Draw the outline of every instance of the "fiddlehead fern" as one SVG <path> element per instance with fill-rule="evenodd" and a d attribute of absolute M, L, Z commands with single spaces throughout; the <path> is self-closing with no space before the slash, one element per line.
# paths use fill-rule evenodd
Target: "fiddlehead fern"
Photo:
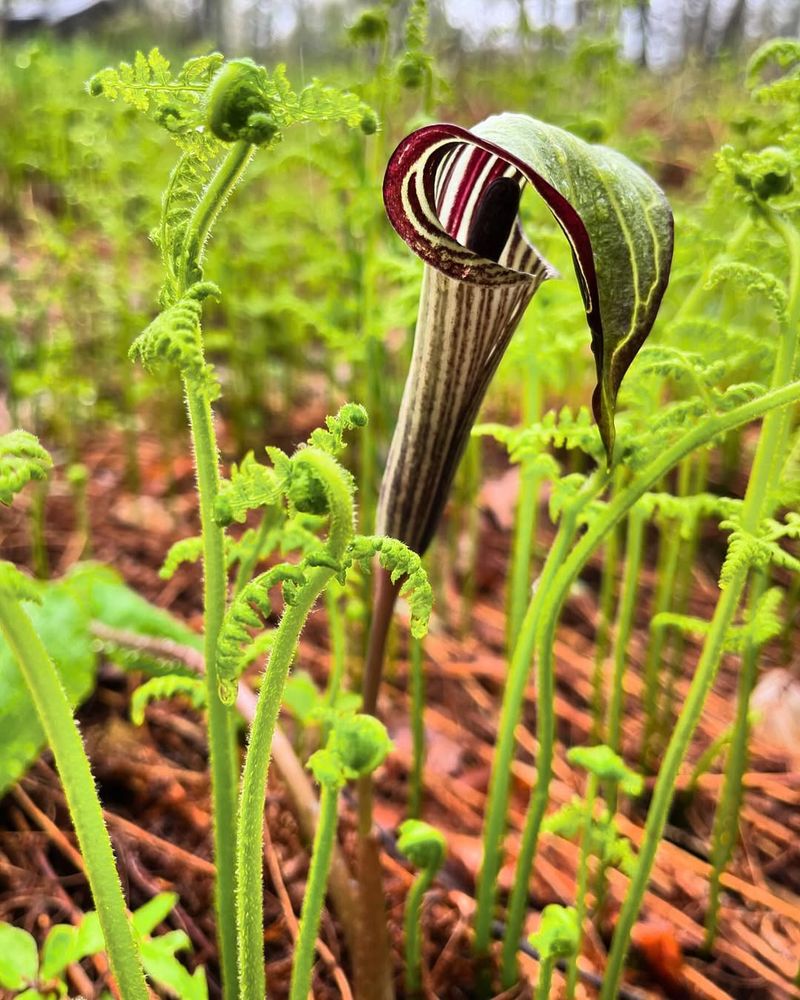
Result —
<path fill-rule="evenodd" d="M 53 464 L 50 456 L 34 435 L 22 430 L 15 430 L 0 436 L 0 504 L 9 505 L 15 495 L 19 492 L 31 481 L 45 479 Z"/>
<path fill-rule="evenodd" d="M 433 602 L 433 592 L 420 557 L 403 543 L 395 539 L 376 536 L 357 536 L 351 545 L 350 554 L 352 560 L 366 566 L 376 554 L 381 566 L 390 572 L 393 583 L 403 580 L 399 596 L 408 598 L 411 614 L 411 633 L 416 639 L 426 636 Z"/>
<path fill-rule="evenodd" d="M 221 482 L 215 505 L 215 517 L 218 524 L 227 525 L 233 522 L 244 523 L 249 511 L 277 504 L 280 498 L 280 488 L 275 471 L 257 461 L 253 453 L 249 452 L 239 465 L 233 465 L 228 479 Z"/>
<path fill-rule="evenodd" d="M 180 300 L 157 316 L 152 322 L 134 341 L 129 352 L 132 360 L 139 360 L 149 370 L 163 363 L 175 366 L 185 378 L 196 386 L 204 388 L 212 399 L 218 395 L 219 387 L 211 366 L 206 363 L 203 350 L 200 324 L 203 302 L 207 297 L 220 295 L 217 286 L 210 282 L 199 282 L 191 287 Z"/>
<path fill-rule="evenodd" d="M 130 715 L 133 723 L 138 726 L 144 723 L 146 707 L 153 701 L 170 699 L 177 696 L 187 698 L 194 709 L 203 709 L 207 706 L 206 689 L 203 680 L 199 678 L 175 674 L 170 674 L 152 678 L 137 688 L 131 697 Z"/>
<path fill-rule="evenodd" d="M 269 79 L 266 69 L 247 58 L 228 61 L 218 71 L 211 83 L 207 99 L 207 124 L 213 134 L 220 140 L 227 143 L 242 141 L 255 145 L 262 145 L 272 140 L 278 131 L 278 127 L 270 112 L 270 104 L 268 96 Z"/>
<path fill-rule="evenodd" d="M 272 612 L 272 604 L 268 591 L 280 584 L 290 584 L 289 588 L 284 587 L 284 599 L 290 604 L 291 587 L 301 587 L 307 578 L 302 567 L 286 563 L 282 563 L 261 574 L 245 586 L 227 610 L 219 633 L 217 660 L 220 699 L 226 704 L 232 704 L 235 698 L 237 680 L 246 665 L 248 651 L 254 641 L 250 629 L 263 629 Z"/>

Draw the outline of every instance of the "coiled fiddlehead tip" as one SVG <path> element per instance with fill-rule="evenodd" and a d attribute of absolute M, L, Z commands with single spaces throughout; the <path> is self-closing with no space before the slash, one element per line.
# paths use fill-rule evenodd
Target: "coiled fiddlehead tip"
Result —
<path fill-rule="evenodd" d="M 434 874 L 438 872 L 444 861 L 446 853 L 446 841 L 444 835 L 434 827 L 424 821 L 409 819 L 400 824 L 397 847 L 412 863 L 416 867 Z"/>
<path fill-rule="evenodd" d="M 364 714 L 357 714 L 352 716 L 342 718 L 336 722 L 332 739 L 332 746 L 340 759 L 348 777 L 357 777 L 372 773 L 383 761 L 391 749 L 392 744 L 385 726 L 373 716 Z"/>
<path fill-rule="evenodd" d="M 529 936 L 529 941 L 537 950 L 541 959 L 570 958 L 577 952 L 580 940 L 580 932 L 577 911 L 572 907 L 565 907 L 558 904 L 549 904 L 543 910 L 538 931 Z"/>
<path fill-rule="evenodd" d="M 242 140 L 255 145 L 262 145 L 272 140 L 280 130 L 272 116 L 267 94 L 268 77 L 265 69 L 248 58 L 243 58 L 226 62 L 216 74 L 209 88 L 207 108 L 207 124 L 213 134 L 223 142 L 236 142 Z"/>

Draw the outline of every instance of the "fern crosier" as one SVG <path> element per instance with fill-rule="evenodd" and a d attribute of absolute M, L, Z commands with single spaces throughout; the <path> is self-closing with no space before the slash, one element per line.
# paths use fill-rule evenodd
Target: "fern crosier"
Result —
<path fill-rule="evenodd" d="M 205 685 L 203 679 L 176 674 L 170 674 L 152 678 L 137 688 L 131 698 L 130 714 L 133 724 L 139 726 L 144 724 L 146 707 L 153 701 L 170 699 L 176 697 L 183 697 L 188 699 L 194 709 L 205 709 L 207 702 Z"/>
<path fill-rule="evenodd" d="M 739 518 L 730 518 L 722 522 L 720 528 L 731 531 L 727 552 L 721 571 L 719 581 L 720 589 L 724 589 L 744 567 L 763 568 L 773 565 L 786 569 L 794 573 L 800 572 L 800 560 L 786 551 L 778 543 L 783 538 L 795 540 L 800 539 L 800 514 L 789 512 L 784 523 L 771 518 L 762 519 L 757 532 L 748 531 L 743 527 Z"/>
<path fill-rule="evenodd" d="M 390 572 L 392 583 L 402 580 L 400 596 L 408 599 L 411 613 L 411 633 L 416 639 L 426 636 L 433 602 L 433 592 L 419 555 L 397 539 L 378 536 L 357 536 L 350 546 L 349 555 L 352 561 L 367 567 L 373 557 L 377 555 L 381 566 Z"/>
<path fill-rule="evenodd" d="M 237 681 L 249 661 L 248 653 L 255 640 L 250 630 L 263 630 L 272 612 L 271 590 L 278 585 L 284 585 L 284 601 L 291 603 L 292 588 L 302 586 L 306 579 L 304 567 L 282 562 L 258 576 L 245 586 L 227 609 L 219 635 L 217 651 L 217 663 L 220 699 L 227 704 L 232 704 L 235 698 Z"/>
<path fill-rule="evenodd" d="M 10 505 L 14 496 L 32 481 L 45 479 L 53 464 L 50 456 L 34 435 L 22 430 L 15 430 L 0 436 L 0 505 Z"/>
<path fill-rule="evenodd" d="M 196 387 L 205 391 L 213 401 L 219 394 L 219 385 L 212 368 L 205 360 L 201 335 L 202 304 L 207 297 L 219 295 L 219 289 L 212 282 L 198 282 L 190 287 L 181 299 L 158 315 L 133 343 L 129 353 L 132 360 L 139 360 L 148 370 L 165 363 L 177 368 L 181 375 Z"/>

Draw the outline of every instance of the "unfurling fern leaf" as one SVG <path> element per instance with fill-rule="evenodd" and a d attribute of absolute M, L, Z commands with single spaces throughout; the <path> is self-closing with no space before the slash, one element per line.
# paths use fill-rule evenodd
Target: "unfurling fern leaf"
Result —
<path fill-rule="evenodd" d="M 747 293 L 759 293 L 765 296 L 780 322 L 784 322 L 787 318 L 788 296 L 783 283 L 775 275 L 749 264 L 738 262 L 730 262 L 717 265 L 711 273 L 705 287 L 710 290 L 727 281 L 734 281 L 741 285 Z"/>
<path fill-rule="evenodd" d="M 146 707 L 152 702 L 158 700 L 166 700 L 178 696 L 188 698 L 192 706 L 198 710 L 206 708 L 206 693 L 204 681 L 199 678 L 173 674 L 152 678 L 134 690 L 131 702 L 130 713 L 132 722 L 138 726 L 144 723 Z"/>
<path fill-rule="evenodd" d="M 789 514 L 785 524 L 770 518 L 762 520 L 757 534 L 744 530 L 736 517 L 722 522 L 720 528 L 733 532 L 729 539 L 727 552 L 720 575 L 719 583 L 720 589 L 724 589 L 738 572 L 746 567 L 764 567 L 775 565 L 793 572 L 800 572 L 800 561 L 780 547 L 778 543 L 781 538 L 797 539 L 800 535 L 800 514 Z"/>
<path fill-rule="evenodd" d="M 147 54 L 137 52 L 133 63 L 121 62 L 117 68 L 106 68 L 95 74 L 86 86 L 93 97 L 102 95 L 113 101 L 120 100 L 149 117 L 170 132 L 182 146 L 192 146 L 204 119 L 206 94 L 211 81 L 224 62 L 224 55 L 216 53 L 189 59 L 175 77 L 171 71 L 169 62 L 155 47 Z"/>
<path fill-rule="evenodd" d="M 219 677 L 219 695 L 224 703 L 231 704 L 235 697 L 237 681 L 246 664 L 248 649 L 254 641 L 250 630 L 263 628 L 272 611 L 272 604 L 268 592 L 279 584 L 301 585 L 306 580 L 303 567 L 286 563 L 282 563 L 259 575 L 244 587 L 229 607 L 225 615 L 220 632 L 217 649 L 217 669 Z"/>
<path fill-rule="evenodd" d="M 726 632 L 724 646 L 727 651 L 741 653 L 748 646 L 754 645 L 760 647 L 781 633 L 783 625 L 778 614 L 778 609 L 783 598 L 782 590 L 776 587 L 768 590 L 761 597 L 745 624 L 729 628 Z M 711 622 L 694 616 L 670 612 L 662 612 L 653 617 L 651 629 L 675 628 L 682 632 L 702 637 L 707 636 L 711 630 Z"/>
<path fill-rule="evenodd" d="M 350 556 L 354 562 L 366 565 L 377 554 L 381 566 L 390 572 L 392 583 L 403 580 L 400 595 L 408 600 L 411 613 L 411 634 L 417 638 L 422 638 L 427 632 L 433 601 L 433 593 L 420 557 L 403 543 L 393 538 L 374 536 L 356 536 L 350 547 Z"/>
<path fill-rule="evenodd" d="M 472 433 L 477 436 L 492 436 L 506 447 L 512 462 L 528 461 L 543 454 L 547 446 L 570 450 L 578 449 L 599 460 L 603 452 L 602 444 L 599 440 L 595 426 L 587 408 L 582 406 L 575 412 L 567 405 L 559 411 L 549 411 L 542 420 L 527 427 L 519 429 L 506 428 L 497 424 L 476 425 Z"/>
<path fill-rule="evenodd" d="M 735 517 L 741 509 L 742 500 L 706 493 L 702 493 L 685 496 L 677 496 L 667 493 L 645 493 L 639 502 L 647 513 L 648 518 L 661 517 L 678 523 L 682 538 L 687 539 L 691 536 L 698 521 L 713 517 L 720 521 L 727 518 Z"/>
<path fill-rule="evenodd" d="M 185 562 L 194 563 L 201 559 L 203 548 L 203 540 L 201 536 L 194 536 L 176 541 L 170 548 L 159 571 L 159 577 L 164 580 L 168 580 L 172 578 L 180 565 Z"/>
<path fill-rule="evenodd" d="M 249 511 L 277 504 L 280 498 L 280 485 L 275 470 L 256 461 L 254 454 L 250 451 L 243 459 L 240 465 L 233 464 L 229 478 L 221 483 L 219 493 L 215 503 L 215 520 L 222 525 L 227 525 L 234 521 L 243 524 Z"/>
<path fill-rule="evenodd" d="M 6 561 L 0 561 L 0 594 L 22 601 L 30 601 L 41 604 L 41 595 L 38 583 L 23 573 L 11 563 Z"/>
<path fill-rule="evenodd" d="M 198 133 L 191 149 L 181 155 L 171 173 L 163 196 L 160 227 L 153 233 L 153 238 L 160 250 L 166 277 L 159 301 L 162 308 L 173 306 L 179 296 L 179 283 L 178 276 L 189 225 L 203 190 L 209 182 L 220 157 L 220 143 L 207 133 Z"/>
<path fill-rule="evenodd" d="M 157 316 L 132 344 L 129 354 L 132 359 L 139 359 L 148 370 L 154 368 L 160 363 L 167 363 L 176 367 L 186 379 L 205 388 L 212 400 L 218 395 L 219 387 L 211 366 L 206 363 L 202 345 L 200 324 L 203 300 L 208 297 L 220 295 L 217 286 L 210 282 L 199 282 L 192 286 L 180 300 Z"/>
<path fill-rule="evenodd" d="M 50 456 L 34 435 L 22 430 L 15 430 L 0 436 L 0 504 L 9 505 L 16 494 L 31 481 L 45 479 L 53 464 Z"/>
<path fill-rule="evenodd" d="M 747 66 L 746 77 L 746 85 L 757 99 L 765 101 L 796 101 L 800 96 L 800 41 L 795 38 L 775 38 L 760 47 L 751 58 Z M 763 82 L 762 73 L 771 63 L 787 71 L 782 75 L 768 83 Z"/>
<path fill-rule="evenodd" d="M 334 416 L 325 417 L 326 428 L 317 428 L 311 433 L 308 443 L 332 455 L 337 455 L 347 447 L 344 438 L 345 431 L 365 427 L 368 421 L 367 412 L 362 405 L 354 403 L 344 403 Z"/>

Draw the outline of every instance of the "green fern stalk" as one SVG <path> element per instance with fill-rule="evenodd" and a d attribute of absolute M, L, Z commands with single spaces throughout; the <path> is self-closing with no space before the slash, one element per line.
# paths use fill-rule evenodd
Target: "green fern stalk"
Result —
<path fill-rule="evenodd" d="M 666 751 L 656 782 L 636 869 L 616 927 L 601 994 L 601 1000 L 613 1000 L 618 994 L 632 929 L 641 907 L 673 797 L 675 782 L 721 659 L 727 634 L 736 612 L 749 574 L 749 565 L 743 564 L 733 572 L 719 598 L 690 688 Z M 741 517 L 742 529 L 755 533 L 768 508 L 782 466 L 781 453 L 786 443 L 789 416 L 785 408 L 769 411 L 764 418 L 744 500 Z M 798 332 L 800 325 L 800 235 L 793 226 L 764 209 L 767 220 L 788 246 L 790 262 L 789 316 L 783 327 L 772 379 L 773 394 L 790 383 L 797 370 Z"/>
<path fill-rule="evenodd" d="M 737 710 L 731 735 L 722 794 L 715 813 L 710 858 L 712 868 L 705 925 L 705 949 L 711 950 L 717 934 L 720 903 L 721 879 L 730 860 L 739 830 L 739 815 L 743 798 L 743 781 L 748 759 L 748 746 L 751 729 L 750 720 L 750 699 L 757 679 L 760 644 L 752 637 L 746 644 L 739 673 L 737 692 Z M 749 607 L 753 612 L 766 589 L 767 581 L 766 574 L 762 571 L 755 575 L 750 588 Z"/>
<path fill-rule="evenodd" d="M 220 700 L 217 667 L 217 642 L 226 607 L 227 579 L 224 549 L 224 530 L 215 520 L 214 511 L 220 485 L 219 457 L 209 391 L 204 381 L 184 376 L 183 380 L 196 467 L 203 554 L 204 615 L 204 655 L 205 659 L 215 867 L 215 902 L 223 986 L 226 997 L 235 1000 L 237 992 L 236 921 L 234 899 L 235 847 L 238 770 L 234 710 Z M 177 275 L 179 296 L 184 296 L 200 273 L 201 258 L 213 224 L 234 187 L 238 182 L 255 148 L 244 142 L 238 142 L 232 146 L 204 191 L 188 226 Z"/>
<path fill-rule="evenodd" d="M 611 695 L 608 712 L 608 728 L 607 745 L 619 754 L 621 738 L 621 724 L 624 698 L 623 681 L 627 663 L 628 643 L 632 632 L 642 559 L 642 550 L 644 530 L 647 523 L 647 512 L 640 506 L 636 506 L 629 515 L 626 539 L 625 564 L 616 628 L 614 651 L 614 666 Z M 609 801 L 609 808 L 613 816 L 616 807 Z"/>
<path fill-rule="evenodd" d="M 659 692 L 668 634 L 667 629 L 657 629 L 650 633 L 644 672 L 644 689 L 643 704 L 645 721 L 641 751 L 641 766 L 649 774 L 657 768 L 657 751 L 655 745 L 659 727 Z M 664 516 L 661 521 L 659 536 L 659 550 L 657 564 L 657 583 L 654 597 L 652 617 L 670 610 L 674 605 L 676 579 L 680 566 L 679 560 L 682 542 L 680 526 Z M 689 467 L 688 461 L 684 460 L 679 467 L 678 496 L 686 496 L 686 478 Z M 691 572 L 690 563 L 686 571 Z"/>
<path fill-rule="evenodd" d="M 668 667 L 666 684 L 656 728 L 664 742 L 676 713 L 675 708 L 676 687 L 682 669 L 686 638 L 685 633 L 679 629 L 668 632 L 664 650 L 664 657 Z M 679 614 L 686 613 L 693 582 L 693 569 L 700 541 L 701 517 L 693 516 L 688 526 L 683 525 L 681 531 L 684 536 L 681 547 L 682 555 L 673 581 L 672 610 Z M 682 470 L 687 466 L 686 475 L 688 481 L 684 495 L 698 495 L 706 490 L 709 452 L 705 450 L 696 455 L 693 462 L 687 459 L 679 465 L 679 493 L 683 481 Z M 738 432 L 731 436 L 732 439 L 742 433 Z"/>
<path fill-rule="evenodd" d="M 329 587 L 325 593 L 326 608 L 331 639 L 331 663 L 325 696 L 326 704 L 333 709 L 341 692 L 345 678 L 347 662 L 347 635 L 345 614 L 340 595 L 333 587 Z"/>
<path fill-rule="evenodd" d="M 595 655 L 592 682 L 592 738 L 598 741 L 605 739 L 603 728 L 603 719 L 605 712 L 603 682 L 605 663 L 610 650 L 611 640 L 611 628 L 621 543 L 621 531 L 615 530 L 610 535 L 603 549 L 603 561 L 598 608 L 598 621 L 595 640 Z"/>
<path fill-rule="evenodd" d="M 521 626 L 530 596 L 532 566 L 535 553 L 540 488 L 542 484 L 542 476 L 532 468 L 533 464 L 530 460 L 522 459 L 520 471 L 520 488 L 515 512 L 514 529 L 510 567 L 507 608 L 506 649 L 510 657 Z M 537 371 L 529 364 L 525 371 L 525 391 L 522 416 L 525 427 L 541 419 L 541 391 Z"/>
<path fill-rule="evenodd" d="M 312 850 L 311 863 L 303 901 L 290 986 L 290 1000 L 307 1000 L 311 986 L 315 946 L 323 908 L 333 848 L 336 839 L 337 811 L 340 788 L 333 784 L 323 783 L 320 796 L 319 812 Z"/>
<path fill-rule="evenodd" d="M 510 727 L 499 732 L 484 831 L 484 858 L 488 858 L 486 830 L 494 831 L 494 865 L 491 882 L 486 886 L 482 870 L 478 896 L 482 937 L 478 939 L 476 922 L 476 947 L 485 940 L 483 955 L 488 950 L 489 934 L 485 932 L 487 918 L 490 932 L 499 863 L 500 839 L 504 831 L 508 807 L 509 777 L 513 751 L 513 731 L 518 721 L 533 650 L 537 649 L 537 677 L 545 680 L 545 688 L 539 691 L 539 711 L 550 715 L 543 701 L 548 693 L 552 699 L 553 645 L 557 620 L 572 586 L 594 551 L 631 510 L 635 503 L 684 457 L 718 437 L 770 413 L 779 414 L 782 409 L 800 398 L 800 382 L 796 381 L 775 389 L 723 413 L 715 412 L 699 422 L 658 455 L 617 494 L 599 516 L 594 519 L 578 543 L 569 552 L 569 537 L 558 535 L 542 571 L 539 584 L 526 613 L 524 650 L 519 643 L 509 673 L 501 723 Z M 518 898 L 512 912 L 510 907 L 504 946 L 504 980 L 513 983 L 516 972 L 516 948 L 524 919 L 528 882 L 547 798 L 547 760 L 543 777 L 540 763 L 539 775 L 526 818 L 519 856 L 527 865 L 518 864 L 512 899 Z M 500 748 L 505 751 L 501 765 Z"/>
<path fill-rule="evenodd" d="M 511 986 L 517 979 L 517 951 L 528 903 L 528 874 L 532 868 L 542 822 L 548 805 L 556 736 L 555 701 L 555 676 L 552 659 L 538 655 L 537 660 L 536 682 L 537 692 L 537 738 L 539 745 L 537 760 L 537 778 L 525 822 L 517 864 L 517 874 L 509 902 L 506 929 L 503 940 L 501 979 L 504 986 Z M 551 552 L 558 551 L 558 558 L 552 561 L 549 556 L 535 595 L 529 607 L 520 640 L 515 648 L 506 689 L 511 687 L 511 676 L 521 677 L 521 690 L 513 710 L 515 718 L 510 728 L 510 740 L 502 741 L 508 745 L 508 755 L 505 766 L 505 800 L 502 804 L 501 833 L 506 822 L 508 802 L 508 782 L 510 777 L 514 744 L 514 733 L 519 717 L 535 640 L 545 613 L 550 581 L 555 575 L 576 533 L 579 514 L 598 494 L 607 481 L 606 471 L 600 468 L 586 483 L 576 498 L 565 510 L 562 516 L 562 525 Z M 500 764 L 499 742 L 493 765 L 493 782 Z M 508 721 L 501 716 L 501 738 Z M 544 581 L 549 563 L 553 576 Z M 499 869 L 499 849 L 494 860 Z M 535 600 L 542 592 L 543 600 Z M 492 790 L 490 785 L 490 803 L 492 803 Z M 550 623 L 555 630 L 555 618 Z"/>
<path fill-rule="evenodd" d="M 477 887 L 477 906 L 475 930 L 475 951 L 480 958 L 487 958 L 490 943 L 498 874 L 500 869 L 511 779 L 511 769 L 515 748 L 515 730 L 520 717 L 538 623 L 542 594 L 548 590 L 560 564 L 567 555 L 574 534 L 577 511 L 569 510 L 564 516 L 544 567 L 537 583 L 535 594 L 530 602 L 516 643 L 504 691 L 483 833 L 483 860 Z M 590 499 L 587 492 L 586 503 Z"/>
<path fill-rule="evenodd" d="M 54 665 L 19 601 L 0 587 L 0 626 L 16 659 L 32 697 L 49 746 L 52 750 L 76 833 L 92 895 L 99 918 L 112 971 L 117 983 L 121 1000 L 148 1000 L 149 994 L 130 923 L 110 839 L 83 742 L 59 676 Z"/>
<path fill-rule="evenodd" d="M 331 456 L 317 449 L 307 448 L 297 455 L 324 486 L 330 513 L 330 531 L 327 546 L 329 562 L 310 571 L 286 608 L 276 631 L 250 731 L 248 747 L 243 770 L 236 842 L 236 914 L 239 957 L 239 987 L 242 1000 L 263 1000 L 266 993 L 263 943 L 263 813 L 272 742 L 288 673 L 295 658 L 300 635 L 311 610 L 344 559 L 353 536 L 353 511 L 352 486 L 347 475 Z"/>
<path fill-rule="evenodd" d="M 411 704 L 412 764 L 409 779 L 409 799 L 408 814 L 410 818 L 420 819 L 422 809 L 424 778 L 424 769 L 426 748 L 424 718 L 426 696 L 425 692 L 424 655 L 423 640 L 411 637 L 409 642 L 410 648 L 409 668 L 411 697 Z"/>
<path fill-rule="evenodd" d="M 567 1000 L 574 1000 L 578 977 L 578 960 L 581 950 L 581 944 L 583 937 L 583 926 L 587 911 L 587 903 L 590 845 L 593 821 L 594 805 L 598 789 L 598 777 L 593 773 L 589 773 L 584 805 L 585 817 L 580 843 L 575 902 L 577 930 L 577 945 L 574 955 L 569 959 L 566 989 Z"/>

